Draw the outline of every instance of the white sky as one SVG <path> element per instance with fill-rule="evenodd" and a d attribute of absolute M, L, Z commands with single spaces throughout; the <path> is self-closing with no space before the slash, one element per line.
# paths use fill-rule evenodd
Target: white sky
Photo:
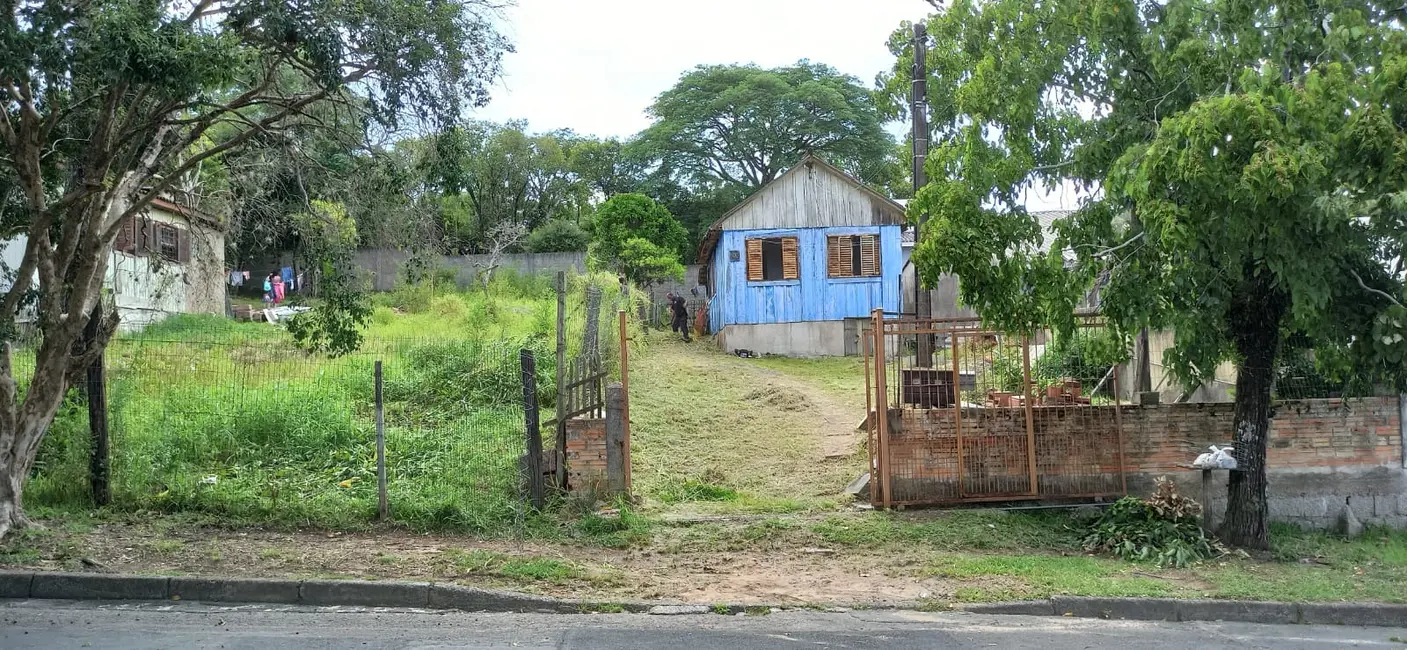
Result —
<path fill-rule="evenodd" d="M 527 119 L 533 131 L 566 127 L 586 135 L 629 137 L 650 124 L 644 111 L 657 95 L 672 86 L 681 74 L 700 64 L 755 63 L 766 68 L 787 65 L 804 58 L 830 65 L 871 87 L 876 73 L 892 68 L 893 60 L 884 43 L 903 19 L 919 20 L 933 10 L 925 0 L 534 0 L 517 0 L 519 6 L 507 9 L 505 31 L 519 50 L 505 59 L 505 78 L 494 91 L 492 102 L 475 116 L 487 120 Z"/>
<path fill-rule="evenodd" d="M 567 127 L 582 135 L 628 138 L 649 125 L 645 110 L 657 95 L 672 86 L 683 73 L 700 64 L 755 63 L 766 68 L 787 65 L 804 58 L 826 64 L 858 78 L 865 87 L 872 87 L 876 74 L 891 69 L 893 61 L 885 42 L 902 20 L 919 20 L 933 11 L 925 0 L 548 0 L 517 0 L 518 5 L 504 10 L 504 31 L 516 45 L 517 52 L 506 57 L 504 78 L 495 88 L 489 105 L 473 114 L 475 118 L 496 121 L 524 119 L 535 132 Z M 1028 197 L 1032 209 L 1053 209 L 1074 201 L 1070 192 Z M 908 127 L 893 123 L 888 129 L 900 138 Z"/>

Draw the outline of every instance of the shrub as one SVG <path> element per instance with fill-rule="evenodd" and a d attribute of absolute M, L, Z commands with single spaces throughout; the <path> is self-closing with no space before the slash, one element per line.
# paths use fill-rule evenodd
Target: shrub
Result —
<path fill-rule="evenodd" d="M 1197 516 L 1202 509 L 1193 499 L 1180 495 L 1173 483 L 1164 477 L 1159 477 L 1155 494 L 1146 500 L 1126 496 L 1111 506 L 1097 522 L 1085 540 L 1086 550 L 1111 553 L 1129 561 L 1149 561 L 1161 566 L 1186 567 L 1196 562 L 1220 555 L 1224 551 L 1219 543 L 1207 536 L 1200 526 Z"/>
<path fill-rule="evenodd" d="M 590 240 L 588 233 L 575 223 L 559 219 L 549 221 L 535 230 L 529 235 L 524 243 L 524 249 L 534 253 L 573 252 L 586 250 Z"/>

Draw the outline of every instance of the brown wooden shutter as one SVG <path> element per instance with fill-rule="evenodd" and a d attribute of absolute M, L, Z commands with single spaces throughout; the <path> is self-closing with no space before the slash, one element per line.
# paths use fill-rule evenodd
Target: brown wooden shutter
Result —
<path fill-rule="evenodd" d="M 867 276 L 876 276 L 880 274 L 879 252 L 876 235 L 863 235 L 861 238 L 861 267 L 862 275 Z"/>
<path fill-rule="evenodd" d="M 130 216 L 124 218 L 119 226 L 116 236 L 113 243 L 113 249 L 120 252 L 131 253 L 135 251 L 137 241 L 134 218 Z"/>
<path fill-rule="evenodd" d="M 842 249 L 840 255 L 840 272 L 838 277 L 854 277 L 853 267 L 854 255 L 853 251 L 854 241 L 854 236 L 843 236 L 838 238 Z"/>
<path fill-rule="evenodd" d="M 184 228 L 177 228 L 177 261 L 181 263 L 188 263 L 190 260 L 190 234 L 188 230 Z"/>
<path fill-rule="evenodd" d="M 786 237 L 782 239 L 782 274 L 784 280 L 792 280 L 799 279 L 798 240 L 796 237 Z"/>
<path fill-rule="evenodd" d="M 748 281 L 762 281 L 764 277 L 763 272 L 763 264 L 762 239 L 746 239 L 747 275 Z"/>
<path fill-rule="evenodd" d="M 840 245 L 841 237 L 837 236 L 827 236 L 827 273 L 830 278 L 841 277 L 840 268 L 840 253 L 839 249 Z"/>

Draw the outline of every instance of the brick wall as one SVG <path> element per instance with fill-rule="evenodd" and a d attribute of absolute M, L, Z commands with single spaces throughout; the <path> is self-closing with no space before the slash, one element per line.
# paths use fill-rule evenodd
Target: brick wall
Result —
<path fill-rule="evenodd" d="M 1329 526 L 1347 506 L 1365 522 L 1407 526 L 1407 461 L 1404 457 L 1400 402 L 1397 397 L 1352 400 L 1326 399 L 1278 403 L 1272 414 L 1268 453 L 1270 505 L 1274 519 L 1314 526 Z M 1054 498 L 1122 491 L 1125 481 L 1131 493 L 1148 493 L 1156 476 L 1168 475 L 1195 497 L 1209 501 L 1209 512 L 1223 512 L 1226 472 L 1216 472 L 1203 497 L 1202 473 L 1186 467 L 1211 444 L 1226 445 L 1232 441 L 1233 406 L 1229 404 L 1167 404 L 1144 407 L 1043 407 L 1032 409 L 1039 493 Z M 890 413 L 891 483 L 896 501 L 942 501 L 959 499 L 959 468 L 956 456 L 956 419 L 953 409 L 895 410 Z M 964 408 L 960 419 L 963 437 L 962 488 L 968 497 L 1029 492 L 1029 447 L 1024 409 Z M 1127 475 L 1120 478 L 1118 448 L 1121 424 Z"/>
<path fill-rule="evenodd" d="M 568 487 L 570 491 L 589 490 L 604 491 L 607 473 L 607 441 L 605 418 L 574 418 L 567 420 L 566 433 L 566 456 L 568 479 Z"/>
<path fill-rule="evenodd" d="M 1267 466 L 1272 470 L 1374 466 L 1403 466 L 1400 400 L 1396 397 L 1380 397 L 1360 400 L 1321 399 L 1283 402 L 1276 405 L 1272 413 Z M 1189 463 L 1211 444 L 1226 445 L 1232 442 L 1233 404 L 1171 404 L 1152 407 L 1125 407 L 1127 450 L 1130 471 L 1145 472 L 1173 471 Z"/>

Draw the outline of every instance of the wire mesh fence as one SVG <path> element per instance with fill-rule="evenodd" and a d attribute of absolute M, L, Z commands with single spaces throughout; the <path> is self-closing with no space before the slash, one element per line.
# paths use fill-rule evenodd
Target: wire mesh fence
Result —
<path fill-rule="evenodd" d="M 162 511 L 193 511 L 309 525 L 341 526 L 367 522 L 377 514 L 374 362 L 383 361 L 388 496 L 393 520 L 413 525 L 474 530 L 501 529 L 519 519 L 521 504 L 519 461 L 526 447 L 518 344 L 441 338 L 367 338 L 356 352 L 335 359 L 300 352 L 281 328 L 200 318 L 198 327 L 158 326 L 147 333 L 113 339 L 106 353 L 112 497 L 118 507 Z M 88 423 L 83 409 L 65 408 L 46 440 L 36 476 L 38 504 L 72 497 L 53 488 L 87 472 Z M 539 373 L 539 394 L 552 396 L 552 372 Z M 541 345 L 535 354 L 550 366 L 552 354 Z"/>

